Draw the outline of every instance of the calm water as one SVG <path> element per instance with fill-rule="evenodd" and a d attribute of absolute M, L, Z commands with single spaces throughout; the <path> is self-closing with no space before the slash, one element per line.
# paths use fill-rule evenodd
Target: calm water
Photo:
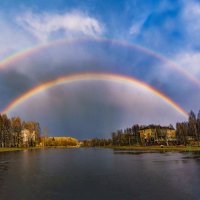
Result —
<path fill-rule="evenodd" d="M 50 149 L 46 150 L 39 150 L 16 152 L 0 153 L 0 199 L 30 200 L 35 199 L 41 200 L 78 199 L 90 199 L 94 200 L 101 199 L 121 199 L 119 200 L 133 199 L 137 200 L 144 199 L 153 200 L 157 199 L 162 200 L 168 199 L 185 200 L 200 200 L 200 154 L 188 153 L 151 153 L 117 152 L 107 149 Z"/>

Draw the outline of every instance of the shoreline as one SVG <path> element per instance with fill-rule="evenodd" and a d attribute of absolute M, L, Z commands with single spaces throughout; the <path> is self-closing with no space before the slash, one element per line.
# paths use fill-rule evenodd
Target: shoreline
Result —
<path fill-rule="evenodd" d="M 122 150 L 139 151 L 150 151 L 167 152 L 200 152 L 200 146 L 163 146 L 165 147 L 157 146 L 109 146 L 105 147 L 102 148 L 109 148 L 115 150 L 120 150 L 124 151 Z"/>
<path fill-rule="evenodd" d="M 43 150 L 53 148 L 61 148 L 59 149 L 64 148 L 68 149 L 75 148 L 80 148 L 77 146 L 46 146 L 44 147 L 1 147 L 0 149 L 0 153 L 5 152 L 13 152 L 17 151 L 32 150 Z"/>
<path fill-rule="evenodd" d="M 150 152 L 148 151 L 166 152 L 200 152 L 200 146 L 163 146 L 165 147 L 157 146 L 97 146 L 95 147 L 82 147 L 85 148 L 101 148 L 117 150 L 122 151 L 143 151 Z M 64 149 L 64 148 L 68 149 L 77 148 L 82 148 L 79 146 L 47 146 L 43 147 L 4 147 L 0 148 L 0 153 L 3 152 L 12 152 L 17 151 L 32 150 L 36 150 L 55 149 Z"/>

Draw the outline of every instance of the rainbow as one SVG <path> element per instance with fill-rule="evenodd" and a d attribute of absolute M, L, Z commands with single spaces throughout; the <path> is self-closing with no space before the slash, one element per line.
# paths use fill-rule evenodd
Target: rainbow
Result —
<path fill-rule="evenodd" d="M 171 99 L 165 95 L 149 85 L 143 82 L 138 80 L 131 77 L 118 75 L 117 74 L 99 73 L 78 73 L 80 74 L 76 74 L 64 76 L 58 78 L 54 80 L 49 81 L 37 86 L 26 92 L 12 101 L 2 112 L 3 113 L 8 113 L 21 104 L 32 97 L 46 90 L 59 85 L 73 83 L 73 82 L 86 81 L 100 80 L 107 81 L 118 82 L 130 85 L 131 86 L 135 86 L 140 88 L 141 90 L 148 91 L 160 98 L 178 112 L 185 117 L 189 117 L 188 116 L 187 112 Z"/>
<path fill-rule="evenodd" d="M 183 76 L 195 84 L 199 87 L 200 87 L 200 80 L 195 77 L 182 67 L 165 57 L 158 53 L 151 50 L 138 45 L 132 44 L 128 44 L 127 42 L 115 40 L 114 39 L 98 38 L 91 39 L 85 38 L 82 38 L 78 39 L 73 39 L 69 40 L 63 39 L 49 42 L 49 43 L 42 44 L 34 46 L 35 47 L 28 48 L 13 54 L 7 57 L 0 61 L 0 69 L 4 69 L 11 64 L 22 59 L 47 48 L 59 45 L 69 44 L 73 44 L 82 42 L 91 41 L 102 43 L 104 42 L 106 43 L 123 46 L 128 48 L 135 49 L 136 49 L 149 55 L 161 61 L 171 68 L 176 70 L 178 72 Z"/>

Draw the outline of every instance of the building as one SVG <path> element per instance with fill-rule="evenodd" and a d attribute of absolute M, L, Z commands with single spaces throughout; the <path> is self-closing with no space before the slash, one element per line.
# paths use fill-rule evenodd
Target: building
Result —
<path fill-rule="evenodd" d="M 166 134 L 166 140 L 169 141 L 176 141 L 176 133 L 175 129 L 171 127 L 172 128 L 169 127 L 165 130 L 167 131 Z"/>
<path fill-rule="evenodd" d="M 34 145 L 36 141 L 36 136 L 35 131 L 31 132 L 31 131 L 27 129 L 23 129 L 21 132 L 22 140 L 22 145 L 25 147 L 34 146 Z"/>
<path fill-rule="evenodd" d="M 139 132 L 142 144 L 144 145 L 151 144 L 165 144 L 169 145 L 169 143 L 173 143 L 176 142 L 176 133 L 175 129 L 171 126 L 166 126 L 154 125 L 151 125 L 140 128 Z"/>

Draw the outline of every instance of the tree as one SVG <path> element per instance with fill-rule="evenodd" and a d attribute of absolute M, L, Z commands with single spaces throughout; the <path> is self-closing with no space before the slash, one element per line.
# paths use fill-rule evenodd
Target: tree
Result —
<path fill-rule="evenodd" d="M 118 133 L 114 132 L 112 134 L 112 143 L 113 145 L 117 145 L 117 134 Z"/>
<path fill-rule="evenodd" d="M 196 116 L 193 111 L 190 111 L 189 115 L 188 124 L 188 136 L 189 136 L 197 140 L 198 139 L 197 130 L 197 121 Z"/>
<path fill-rule="evenodd" d="M 197 116 L 197 139 L 200 140 L 200 109 Z"/>
<path fill-rule="evenodd" d="M 177 139 L 180 144 L 182 144 L 186 145 L 187 143 L 187 138 L 186 138 L 188 134 L 188 124 L 187 122 L 183 122 L 181 123 L 176 123 L 176 129 Z"/>
<path fill-rule="evenodd" d="M 19 147 L 23 146 L 23 137 L 22 130 L 25 129 L 29 129 L 32 134 L 30 138 L 30 140 L 31 146 L 35 146 L 35 144 L 40 142 L 40 127 L 39 123 L 35 122 L 23 122 L 22 124 L 22 120 L 18 117 L 8 118 L 6 114 L 1 114 L 0 112 L 0 147 Z"/>
<path fill-rule="evenodd" d="M 20 118 L 18 117 L 13 117 L 11 120 L 12 128 L 13 132 L 14 146 L 19 147 L 21 147 L 23 145 L 23 141 L 21 140 L 23 140 L 21 132 L 22 132 L 22 123 Z"/>
<path fill-rule="evenodd" d="M 4 133 L 4 129 L 3 118 L 1 114 L 0 115 L 0 147 L 3 147 L 3 143 Z"/>
<path fill-rule="evenodd" d="M 132 126 L 132 130 L 134 138 L 135 143 L 140 144 L 141 144 L 141 140 L 139 130 L 140 130 L 140 126 L 137 124 L 136 124 Z"/>
<path fill-rule="evenodd" d="M 4 114 L 3 116 L 2 114 L 3 124 L 3 146 L 6 147 L 11 147 L 12 145 L 12 131 L 11 120 L 7 117 L 8 116 Z"/>

